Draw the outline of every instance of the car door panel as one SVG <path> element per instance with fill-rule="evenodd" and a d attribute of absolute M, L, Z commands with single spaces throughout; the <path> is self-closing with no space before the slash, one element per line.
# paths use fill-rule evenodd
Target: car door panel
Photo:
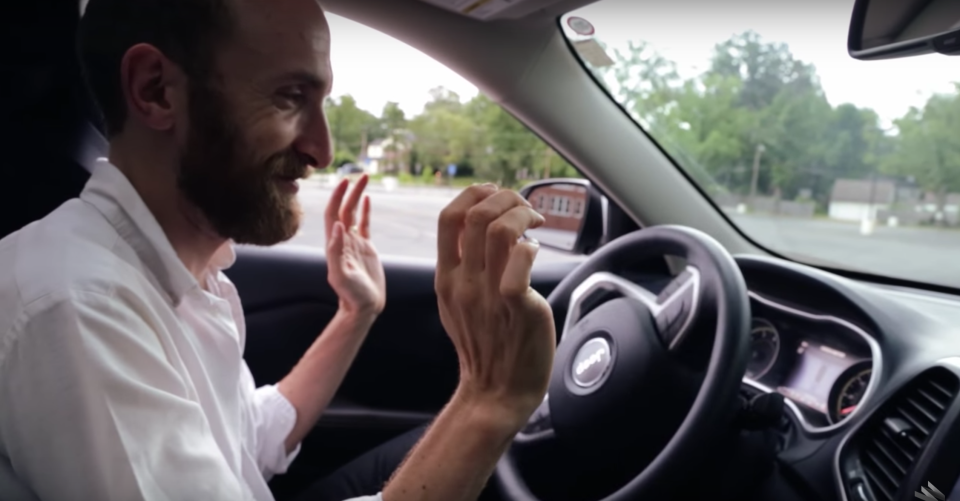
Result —
<path fill-rule="evenodd" d="M 433 283 L 435 266 L 432 262 L 405 258 L 383 257 L 387 283 L 387 306 L 372 329 L 337 395 L 339 401 L 366 408 L 432 413 L 440 409 L 454 390 L 458 378 L 456 354 L 440 322 Z M 274 383 L 287 374 L 337 311 L 338 299 L 326 280 L 326 260 L 322 253 L 313 249 L 285 248 L 266 249 L 242 246 L 238 248 L 238 261 L 227 272 L 238 288 L 246 316 L 247 334 L 245 358 L 258 384 Z M 532 278 L 534 287 L 545 295 L 575 266 L 575 262 L 537 263 Z"/>
<path fill-rule="evenodd" d="M 427 423 L 440 410 L 454 390 L 458 380 L 458 364 L 456 354 L 440 322 L 434 286 L 435 263 L 429 261 L 390 257 L 383 257 L 388 292 L 386 308 L 374 325 L 340 389 L 313 432 L 304 442 L 300 454 L 287 473 L 274 479 L 270 484 L 277 499 L 286 499 L 322 475 L 391 437 Z M 276 383 L 290 371 L 336 313 L 339 299 L 328 284 L 325 256 L 316 249 L 288 247 L 262 248 L 238 246 L 236 263 L 226 272 L 238 289 L 243 305 L 247 327 L 245 358 L 258 385 Z M 559 263 L 537 263 L 532 276 L 533 286 L 546 296 L 577 263 Z"/>

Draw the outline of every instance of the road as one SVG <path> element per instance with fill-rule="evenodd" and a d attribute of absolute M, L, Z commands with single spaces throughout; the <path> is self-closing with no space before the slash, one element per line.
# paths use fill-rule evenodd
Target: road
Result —
<path fill-rule="evenodd" d="M 859 225 L 819 219 L 730 214 L 734 221 L 749 235 L 762 244 L 785 255 L 812 263 L 951 286 L 960 288 L 960 230 L 925 228 L 898 228 L 878 227 L 873 234 L 866 236 L 859 234 Z M 373 241 L 382 254 L 431 259 L 436 259 L 436 226 L 439 213 L 458 191 L 451 189 L 400 187 L 388 192 L 381 186 L 372 184 L 369 189 L 373 208 L 372 229 Z M 301 184 L 300 199 L 306 213 L 300 233 L 285 245 L 304 245 L 322 249 L 325 241 L 323 214 L 331 189 L 315 177 Z M 563 261 L 581 258 L 542 247 L 537 261 Z"/>
<path fill-rule="evenodd" d="M 401 187 L 389 192 L 372 183 L 368 190 L 372 206 L 371 231 L 373 243 L 381 254 L 431 259 L 436 260 L 437 223 L 440 212 L 459 191 L 454 189 Z M 304 210 L 304 219 L 299 234 L 283 245 L 308 246 L 323 249 L 325 244 L 325 234 L 323 214 L 332 189 L 322 184 L 318 176 L 302 182 L 298 197 Z M 565 261 L 582 258 L 546 248 L 540 248 L 537 261 Z"/>
<path fill-rule="evenodd" d="M 818 219 L 807 219 L 787 217 L 731 215 L 733 219 L 744 231 L 766 246 L 797 259 L 834 267 L 843 268 L 960 288 L 960 230 L 925 227 L 877 227 L 871 235 L 860 235 L 860 224 Z"/>

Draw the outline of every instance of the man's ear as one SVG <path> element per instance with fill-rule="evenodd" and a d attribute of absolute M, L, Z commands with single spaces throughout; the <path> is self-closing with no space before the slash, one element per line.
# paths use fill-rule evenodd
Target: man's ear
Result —
<path fill-rule="evenodd" d="M 126 51 L 121 63 L 121 83 L 127 109 L 127 120 L 140 122 L 149 129 L 160 131 L 170 130 L 175 122 L 176 107 L 184 101 L 176 97 L 176 92 L 184 78 L 180 69 L 157 48 L 148 44 L 137 44 Z"/>

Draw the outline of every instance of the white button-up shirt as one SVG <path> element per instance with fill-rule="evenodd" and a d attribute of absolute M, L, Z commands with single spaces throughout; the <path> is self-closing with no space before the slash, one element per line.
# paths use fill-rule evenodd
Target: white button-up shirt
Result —
<path fill-rule="evenodd" d="M 0 241 L 0 492 L 3 499 L 154 501 L 223 500 L 273 500 L 267 482 L 272 475 L 285 472 L 300 448 L 287 455 L 284 443 L 296 420 L 295 407 L 271 385 L 257 388 L 243 357 L 245 326 L 237 290 L 221 271 L 234 261 L 232 246 L 226 244 L 212 260 L 202 288 L 180 260 L 154 217 L 125 176 L 108 162 L 100 160 L 79 199 L 72 199 L 44 218 Z"/>

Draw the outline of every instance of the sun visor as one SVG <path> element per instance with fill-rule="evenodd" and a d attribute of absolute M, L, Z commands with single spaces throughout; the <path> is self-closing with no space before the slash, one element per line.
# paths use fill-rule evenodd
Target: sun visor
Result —
<path fill-rule="evenodd" d="M 427 3 L 480 20 L 490 20 L 508 18 L 517 18 L 522 17 L 534 11 L 559 2 L 559 0 L 421 0 Z"/>

